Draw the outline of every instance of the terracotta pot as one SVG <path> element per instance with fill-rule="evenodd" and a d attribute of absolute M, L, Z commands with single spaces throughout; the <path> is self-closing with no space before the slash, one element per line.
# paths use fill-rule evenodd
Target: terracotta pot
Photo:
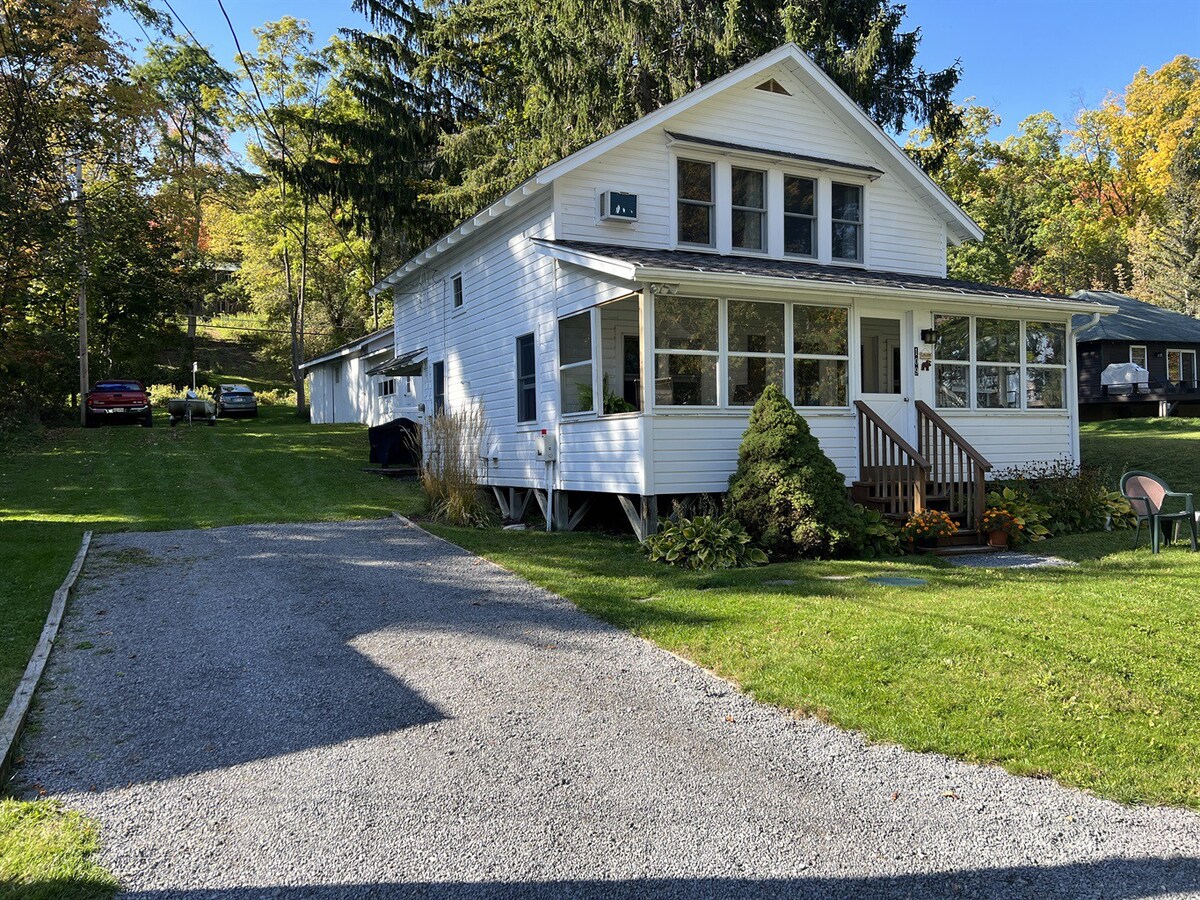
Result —
<path fill-rule="evenodd" d="M 991 547 L 1008 548 L 1008 534 L 1004 531 L 991 531 L 988 536 L 988 542 Z"/>

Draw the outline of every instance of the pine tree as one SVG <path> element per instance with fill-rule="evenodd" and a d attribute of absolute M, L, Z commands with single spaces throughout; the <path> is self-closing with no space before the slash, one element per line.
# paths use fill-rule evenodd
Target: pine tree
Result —
<path fill-rule="evenodd" d="M 806 423 L 777 387 L 769 385 L 753 409 L 740 449 L 737 469 L 730 480 L 728 500 L 733 515 L 773 560 L 807 557 L 825 558 L 848 555 L 856 551 L 862 543 L 862 522 L 850 502 L 842 474 L 821 448 Z"/>

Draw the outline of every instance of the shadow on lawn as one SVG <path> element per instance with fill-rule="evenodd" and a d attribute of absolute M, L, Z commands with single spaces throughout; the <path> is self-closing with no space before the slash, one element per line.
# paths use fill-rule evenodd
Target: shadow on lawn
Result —
<path fill-rule="evenodd" d="M 1102 896 L 1111 900 L 1133 900 L 1200 891 L 1200 859 L 1152 857 L 1073 863 L 1056 866 L 1021 866 L 899 876 L 755 878 L 696 877 L 510 882 L 433 882 L 319 885 L 217 889 L 139 890 L 121 894 L 129 900 L 237 900 L 268 896 L 282 900 L 388 900 L 392 898 L 420 897 L 435 900 L 474 900 L 478 898 L 548 898 L 571 897 L 581 900 L 621 898 L 722 898 L 726 897 L 801 898 L 947 898 L 978 896 L 993 898 L 1077 898 Z"/>

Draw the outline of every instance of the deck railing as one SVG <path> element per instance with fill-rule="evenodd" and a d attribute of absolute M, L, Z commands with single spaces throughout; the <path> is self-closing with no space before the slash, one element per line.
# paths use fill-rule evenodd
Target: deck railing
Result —
<path fill-rule="evenodd" d="M 927 494 L 931 465 L 924 455 L 910 444 L 865 403 L 858 399 L 854 404 L 858 412 L 860 480 L 872 486 L 872 500 L 881 504 L 884 515 L 903 516 L 924 510 L 927 506 Z"/>
<path fill-rule="evenodd" d="M 930 464 L 930 478 L 934 493 L 947 498 L 949 514 L 961 517 L 965 527 L 975 528 L 986 504 L 986 475 L 992 468 L 992 464 L 946 422 L 936 411 L 923 401 L 916 401 L 918 428 L 918 449 Z"/>

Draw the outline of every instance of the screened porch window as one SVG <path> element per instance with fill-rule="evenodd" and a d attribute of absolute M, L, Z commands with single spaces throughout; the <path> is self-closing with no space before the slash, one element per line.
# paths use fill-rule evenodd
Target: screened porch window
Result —
<path fill-rule="evenodd" d="M 782 390 L 784 386 L 785 338 L 785 304 L 732 300 L 728 300 L 728 396 L 730 406 L 753 406 L 769 383 Z"/>
<path fill-rule="evenodd" d="M 719 356 L 719 300 L 659 295 L 655 300 L 654 309 L 655 331 L 655 403 L 664 406 L 715 406 L 717 402 L 717 375 Z"/>
<path fill-rule="evenodd" d="M 949 409 L 1066 409 L 1066 324 L 953 315 L 935 315 L 934 358 L 935 402 L 938 407 Z"/>
<path fill-rule="evenodd" d="M 585 312 L 559 320 L 560 391 L 563 414 L 568 414 L 593 411 L 594 407 L 591 312 Z"/>
<path fill-rule="evenodd" d="M 1024 323 L 1026 351 L 1026 408 L 1065 409 L 1066 349 L 1066 326 L 1062 324 L 1029 321 Z"/>
<path fill-rule="evenodd" d="M 794 401 L 795 406 L 830 407 L 848 406 L 848 310 L 841 307 L 824 307 L 793 305 Z"/>

